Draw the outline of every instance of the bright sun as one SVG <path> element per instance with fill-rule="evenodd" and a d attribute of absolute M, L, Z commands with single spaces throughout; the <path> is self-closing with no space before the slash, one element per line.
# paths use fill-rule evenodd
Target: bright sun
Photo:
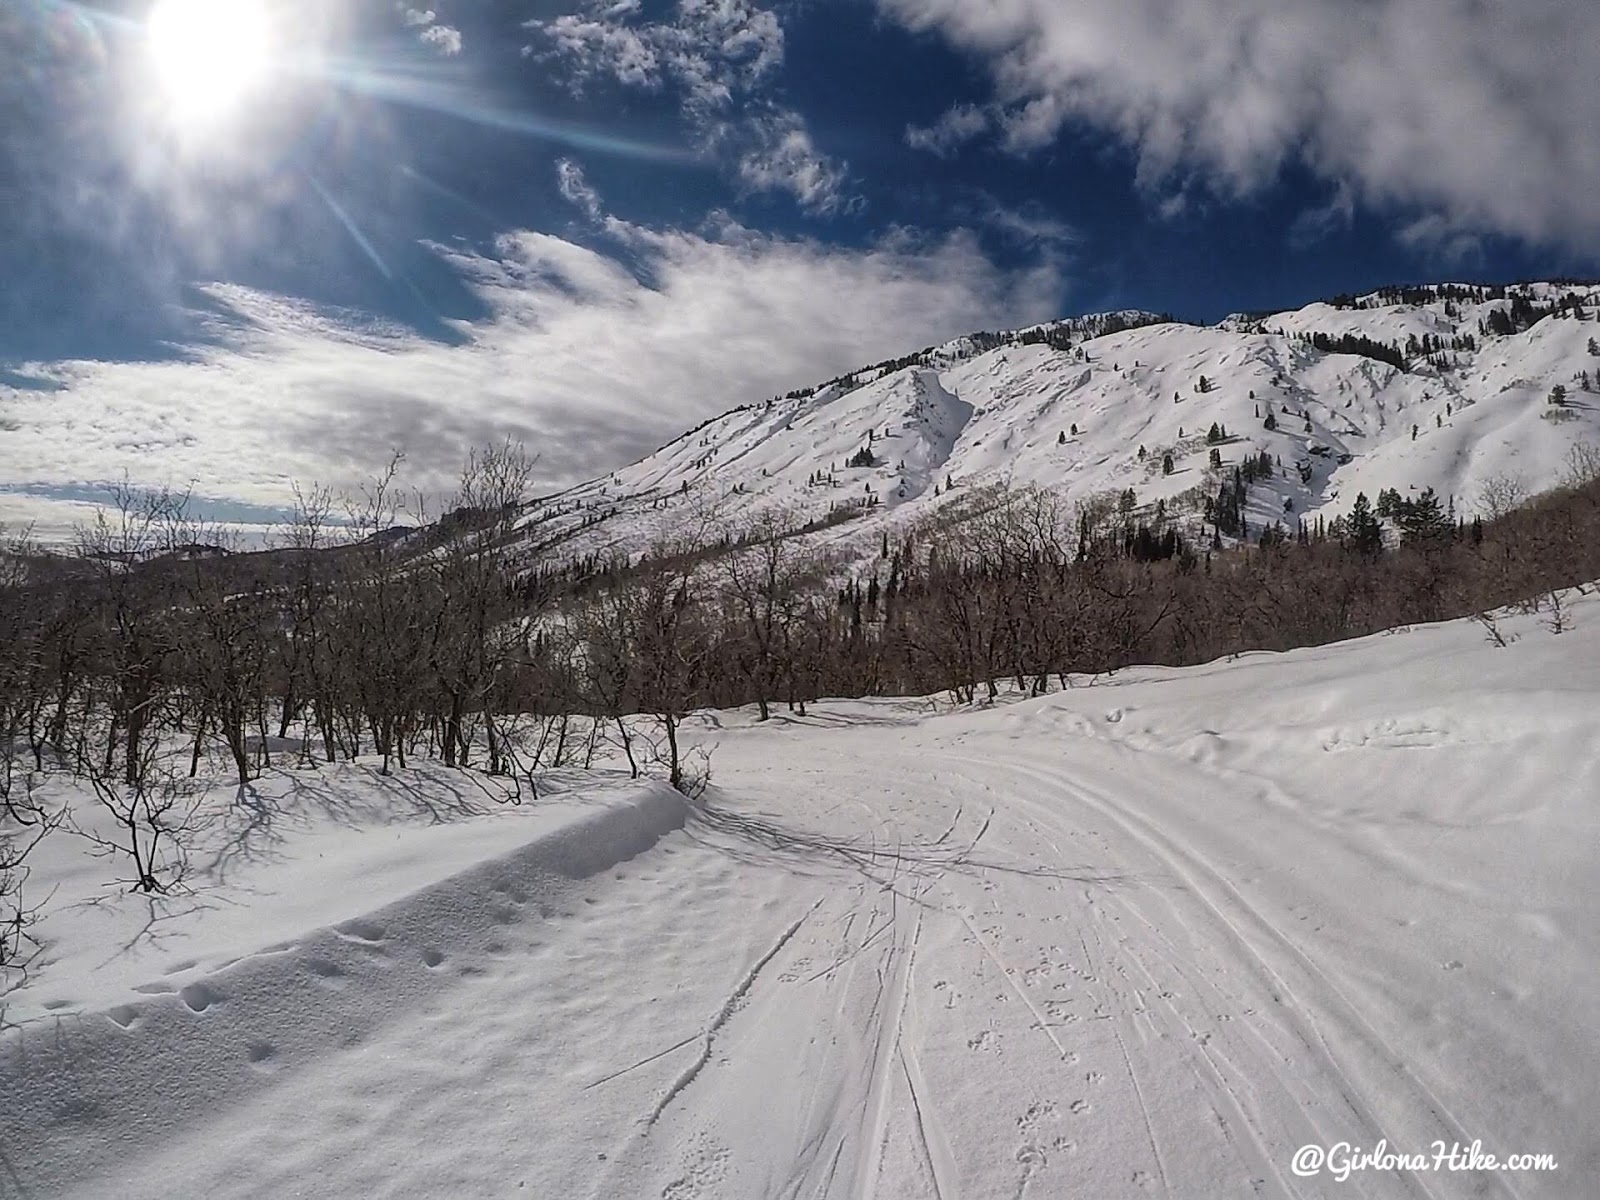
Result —
<path fill-rule="evenodd" d="M 148 49 L 156 75 L 176 117 L 187 123 L 207 123 L 224 116 L 261 85 L 269 73 L 273 51 L 272 27 L 261 0 L 158 0 L 148 15 L 146 26 Z"/>

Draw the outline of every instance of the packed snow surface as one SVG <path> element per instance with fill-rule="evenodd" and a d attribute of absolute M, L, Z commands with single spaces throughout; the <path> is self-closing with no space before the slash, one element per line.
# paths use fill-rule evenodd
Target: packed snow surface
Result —
<path fill-rule="evenodd" d="M 200 889 L 211 909 L 127 937 L 140 905 L 127 896 L 55 913 L 46 960 L 11 1006 L 23 1023 L 0 1040 L 0 1194 L 141 1197 L 894 1198 L 1584 1196 L 1599 1170 L 1600 821 L 1600 599 L 1570 605 L 1574 628 L 1555 637 L 1529 615 L 1503 621 L 1504 649 L 1470 621 L 1415 628 L 1323 648 L 1082 680 L 1057 695 L 952 711 L 944 701 L 831 702 L 759 725 L 748 712 L 700 715 L 692 737 L 713 750 L 714 789 L 692 813 L 659 785 L 570 775 L 557 794 L 510 810 L 445 791 L 453 774 L 429 769 L 382 780 L 361 766 L 265 780 L 285 804 L 309 786 L 344 788 L 344 803 L 302 795 L 291 828 Z M 1434 1143 L 1556 1157 L 1554 1172 L 1356 1170 L 1346 1182 L 1291 1171 L 1301 1145 L 1377 1147 L 1430 1155 Z"/>

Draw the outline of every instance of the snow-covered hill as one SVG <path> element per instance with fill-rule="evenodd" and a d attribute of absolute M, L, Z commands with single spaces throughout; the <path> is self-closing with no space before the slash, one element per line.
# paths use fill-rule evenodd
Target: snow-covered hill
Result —
<path fill-rule="evenodd" d="M 1199 524 L 1205 502 L 1235 465 L 1267 452 L 1276 474 L 1252 488 L 1246 516 L 1251 526 L 1346 511 L 1358 492 L 1434 490 L 1464 513 L 1478 510 L 1490 480 L 1516 480 L 1530 494 L 1559 484 L 1574 443 L 1600 440 L 1600 285 L 1530 284 L 1501 289 L 1447 285 L 1380 292 L 1280 313 L 1232 317 L 1214 327 L 1196 327 L 1142 312 L 1103 314 L 1005 334 L 978 334 L 717 417 L 629 467 L 533 504 L 524 522 L 532 544 L 576 554 L 630 553 L 703 522 L 708 512 L 738 517 L 773 508 L 828 528 L 817 536 L 848 546 L 876 546 L 881 533 L 937 512 L 974 487 L 1004 482 L 1043 485 L 1075 501 L 1131 489 L 1141 507 L 1164 503 L 1175 519 Z M 1549 402 L 1557 387 L 1567 392 L 1564 405 Z"/>
<path fill-rule="evenodd" d="M 36 866 L 44 950 L 0 1028 L 0 1197 L 446 1197 L 912 1200 L 994 1197 L 1555 1200 L 1591 1195 L 1600 1159 L 1592 1115 L 1600 1105 L 1600 864 L 1593 852 L 1600 758 L 1600 596 L 1569 597 L 1570 631 L 1552 637 L 1533 613 L 1505 618 L 1500 649 L 1470 620 L 1189 668 L 1139 667 L 1043 697 L 939 712 L 930 700 L 833 701 L 761 724 L 752 710 L 696 713 L 682 736 L 715 754 L 716 789 L 690 814 L 662 784 L 629 780 L 627 769 L 542 773 L 538 804 L 494 805 L 506 781 L 430 766 L 381 775 L 376 760 L 296 769 L 286 753 L 243 802 L 226 776 L 208 778 L 188 889 L 153 899 L 105 887 L 106 865 L 67 832 L 52 834 Z M 1553 1168 L 1495 1171 L 1433 1165 L 1436 1143 L 1497 1155 L 1548 1154 Z M 1344 1152 L 1381 1145 L 1430 1165 L 1340 1172 Z M 98 807 L 88 790 L 56 777 L 49 796 L 91 822 Z M 1326 1169 L 1295 1154 L 1305 1145 L 1333 1150 Z"/>

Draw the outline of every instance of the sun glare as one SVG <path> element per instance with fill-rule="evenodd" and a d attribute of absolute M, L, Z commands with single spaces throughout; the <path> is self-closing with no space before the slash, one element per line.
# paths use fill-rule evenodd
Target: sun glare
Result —
<path fill-rule="evenodd" d="M 208 123 L 226 115 L 265 81 L 272 59 L 272 28 L 261 0 L 158 0 L 147 17 L 146 30 L 148 48 L 154 70 L 174 114 L 185 123 Z"/>

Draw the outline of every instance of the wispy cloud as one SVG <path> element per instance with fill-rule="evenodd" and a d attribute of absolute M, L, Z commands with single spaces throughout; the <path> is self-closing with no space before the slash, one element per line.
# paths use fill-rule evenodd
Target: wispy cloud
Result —
<path fill-rule="evenodd" d="M 723 162 L 745 191 L 789 194 L 804 211 L 823 216 L 851 206 L 847 167 L 818 148 L 802 116 L 773 95 L 774 79 L 785 58 L 785 33 L 775 13 L 744 0 L 679 0 L 667 21 L 644 21 L 639 4 L 599 2 L 584 11 L 527 23 L 536 40 L 525 51 L 549 70 L 562 72 L 569 85 L 580 94 L 601 82 L 672 95 L 704 153 Z"/>
<path fill-rule="evenodd" d="M 967 232 L 933 240 L 902 229 L 866 250 L 758 233 L 720 216 L 701 231 L 655 230 L 601 216 L 599 226 L 612 254 L 539 232 L 508 233 L 486 254 L 439 248 L 491 311 L 483 322 L 459 325 L 460 346 L 444 346 L 383 323 L 234 287 L 206 288 L 209 305 L 229 315 L 207 319 L 206 339 L 180 361 L 153 363 L 67 362 L 29 365 L 23 373 L 45 387 L 0 388 L 0 521 L 35 518 L 56 531 L 82 512 L 73 499 L 126 471 L 136 483 L 188 485 L 208 500 L 273 508 L 288 504 L 292 480 L 351 486 L 401 447 L 420 486 L 442 490 L 469 447 L 508 434 L 539 455 L 539 488 L 566 486 L 632 460 L 713 413 L 961 332 L 1025 323 L 1055 315 L 1062 286 L 1060 269 L 1049 264 L 1018 274 L 997 269 Z M 582 175 L 574 170 L 568 181 L 582 202 Z"/>
<path fill-rule="evenodd" d="M 1307 209 L 1299 214 L 1292 223 L 1288 235 L 1289 246 L 1295 249 L 1305 249 L 1351 227 L 1355 213 L 1355 197 L 1349 186 L 1341 183 L 1335 189 L 1333 194 L 1325 204 Z"/>
<path fill-rule="evenodd" d="M 1008 205 L 991 196 L 985 196 L 983 205 L 975 212 L 975 220 L 1010 242 L 1051 252 L 1065 250 L 1080 242 L 1079 234 L 1073 227 L 1051 215 L 1036 201 L 1017 206 Z"/>
<path fill-rule="evenodd" d="M 602 215 L 603 209 L 599 194 L 588 182 L 581 167 L 570 158 L 557 161 L 557 183 L 563 198 L 581 210 L 590 221 L 598 221 Z"/>
<path fill-rule="evenodd" d="M 1423 258 L 1451 270 L 1480 267 L 1485 259 L 1484 238 L 1471 230 L 1462 228 L 1439 214 L 1428 214 L 1406 223 L 1396 231 L 1395 240 L 1402 246 Z"/>
<path fill-rule="evenodd" d="M 657 88 L 669 85 L 682 89 L 684 106 L 703 115 L 725 109 L 741 95 L 754 92 L 774 74 L 785 58 L 783 30 L 774 13 L 741 0 L 680 0 L 669 21 L 641 21 L 639 7 L 599 4 L 584 12 L 528 22 L 527 27 L 547 43 L 547 48 L 533 47 L 534 56 L 562 67 L 574 87 L 581 89 L 595 80 L 611 79 L 634 87 Z"/>
<path fill-rule="evenodd" d="M 948 110 L 929 126 L 911 126 L 906 130 L 905 141 L 913 148 L 927 151 L 942 157 L 948 157 L 961 147 L 979 137 L 990 129 L 993 118 L 988 110 L 974 105 L 958 105 Z"/>
<path fill-rule="evenodd" d="M 748 192 L 787 192 L 803 210 L 824 216 L 858 204 L 847 196 L 847 172 L 845 167 L 818 150 L 802 120 L 794 113 L 780 109 L 764 117 L 753 119 L 738 136 L 749 146 L 739 157 L 737 170 L 739 182 Z"/>
<path fill-rule="evenodd" d="M 1594 47 L 1600 44 L 1600 8 L 1590 0 L 1525 0 L 1517 4 L 1485 4 L 1475 0 L 1381 0 L 1355 5 L 1326 0 L 1073 0 L 877 0 L 882 9 L 913 29 L 937 31 L 987 64 L 999 112 L 998 135 L 1006 148 L 1020 152 L 1049 145 L 1069 122 L 1101 127 L 1138 150 L 1141 178 L 1161 192 L 1173 176 L 1199 172 L 1224 195 L 1248 192 L 1273 180 L 1286 162 L 1297 161 L 1351 188 L 1359 201 L 1425 209 L 1452 223 L 1595 252 L 1600 246 L 1600 90 L 1592 86 Z M 932 127 L 909 134 L 914 144 L 945 152 L 978 131 L 981 111 L 953 110 Z"/>

